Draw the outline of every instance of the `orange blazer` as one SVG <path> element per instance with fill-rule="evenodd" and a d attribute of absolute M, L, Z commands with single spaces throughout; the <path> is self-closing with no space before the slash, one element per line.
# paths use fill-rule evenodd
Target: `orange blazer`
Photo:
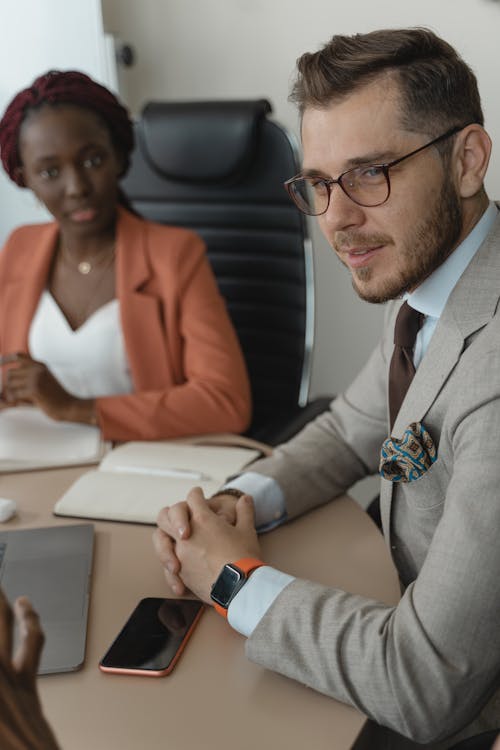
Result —
<path fill-rule="evenodd" d="M 222 431 L 241 432 L 248 426 L 251 414 L 250 387 L 241 349 L 205 253 L 204 243 L 196 234 L 181 228 L 160 225 L 139 218 L 120 208 L 117 223 L 116 261 L 116 293 L 120 303 L 121 321 L 134 390 L 131 394 L 96 398 L 97 412 L 104 438 L 112 440 L 151 440 Z M 46 285 L 58 233 L 57 223 L 22 226 L 11 234 L 0 256 L 0 353 L 27 352 L 29 328 L 42 292 Z"/>

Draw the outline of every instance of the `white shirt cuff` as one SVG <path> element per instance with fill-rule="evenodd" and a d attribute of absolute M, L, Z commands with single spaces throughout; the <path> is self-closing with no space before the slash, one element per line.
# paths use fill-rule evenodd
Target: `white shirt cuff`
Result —
<path fill-rule="evenodd" d="M 238 489 L 252 496 L 254 501 L 256 530 L 260 533 L 268 531 L 282 523 L 286 518 L 285 502 L 283 493 L 278 483 L 272 478 L 252 472 L 247 472 L 224 484 L 224 486 Z"/>
<path fill-rule="evenodd" d="M 249 637 L 263 616 L 283 589 L 294 580 L 294 577 L 266 565 L 258 568 L 252 572 L 248 580 L 230 603 L 228 610 L 228 621 L 230 625 L 244 636 Z"/>

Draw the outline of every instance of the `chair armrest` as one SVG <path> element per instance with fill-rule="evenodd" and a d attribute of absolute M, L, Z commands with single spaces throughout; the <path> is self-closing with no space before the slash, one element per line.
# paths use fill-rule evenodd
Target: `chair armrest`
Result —
<path fill-rule="evenodd" d="M 308 423 L 328 408 L 334 396 L 320 396 L 309 402 L 303 407 L 296 406 L 294 410 L 282 415 L 261 427 L 251 434 L 252 438 L 259 440 L 273 446 L 280 444 L 287 441 L 295 435 Z"/>

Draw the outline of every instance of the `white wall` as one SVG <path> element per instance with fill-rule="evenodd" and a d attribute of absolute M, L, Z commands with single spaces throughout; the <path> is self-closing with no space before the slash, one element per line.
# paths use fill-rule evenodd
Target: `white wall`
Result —
<path fill-rule="evenodd" d="M 140 0 L 102 0 L 105 27 L 136 47 L 137 65 L 128 74 L 129 103 L 136 112 L 146 100 L 154 98 L 187 99 L 222 97 L 266 97 L 270 99 L 277 119 L 296 131 L 297 121 L 294 109 L 286 100 L 296 58 L 303 52 L 315 50 L 335 33 L 356 33 L 383 27 L 426 25 L 450 41 L 461 53 L 479 76 L 488 128 L 496 143 L 500 143 L 500 119 L 498 71 L 499 67 L 500 4 L 492 0 L 364 0 Z M 322 239 L 315 233 L 315 253 L 317 296 L 316 348 L 313 364 L 312 393 L 337 392 L 344 387 L 366 358 L 377 337 L 382 310 L 357 300 L 351 289 L 347 273 L 338 263 Z M 493 197 L 500 196 L 499 146 L 494 151 L 488 184 Z"/>

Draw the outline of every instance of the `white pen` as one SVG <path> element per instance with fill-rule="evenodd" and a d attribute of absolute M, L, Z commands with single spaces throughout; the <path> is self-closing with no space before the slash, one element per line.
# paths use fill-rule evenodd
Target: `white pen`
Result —
<path fill-rule="evenodd" d="M 203 481 L 207 481 L 211 480 L 211 477 L 205 474 L 196 471 L 177 468 L 163 468 L 122 465 L 112 467 L 112 470 L 127 473 L 134 473 L 148 475 L 190 479 Z"/>

